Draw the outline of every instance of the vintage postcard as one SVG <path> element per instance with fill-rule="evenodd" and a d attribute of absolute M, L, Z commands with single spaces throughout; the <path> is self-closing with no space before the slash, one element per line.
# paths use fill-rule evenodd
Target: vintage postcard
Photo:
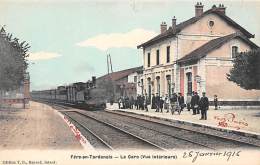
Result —
<path fill-rule="evenodd" d="M 243 0 L 203 1 L 188 0 L 184 1 L 176 0 L 10 0 L 0 0 L 0 165 L 37 165 L 136 164 L 179 164 L 218 165 L 223 164 L 242 165 L 246 164 L 260 165 L 260 20 L 260 1 Z"/>

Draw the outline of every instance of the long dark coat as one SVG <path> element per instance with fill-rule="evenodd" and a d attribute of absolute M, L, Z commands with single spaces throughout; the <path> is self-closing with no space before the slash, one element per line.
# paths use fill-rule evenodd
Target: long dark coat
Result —
<path fill-rule="evenodd" d="M 155 96 L 152 96 L 152 107 L 150 108 L 155 109 L 156 109 L 156 107 Z"/>
<path fill-rule="evenodd" d="M 191 107 L 194 107 L 194 105 L 199 105 L 200 97 L 197 95 L 193 95 L 191 99 Z"/>
<path fill-rule="evenodd" d="M 199 104 L 200 108 L 203 110 L 208 110 L 209 104 L 208 98 L 206 97 L 201 97 Z"/>

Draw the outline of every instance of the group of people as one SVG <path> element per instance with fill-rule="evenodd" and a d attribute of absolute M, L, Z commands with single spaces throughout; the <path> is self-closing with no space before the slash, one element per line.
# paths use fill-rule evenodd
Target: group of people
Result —
<path fill-rule="evenodd" d="M 204 92 L 202 93 L 202 97 L 199 96 L 197 92 L 192 92 L 192 95 L 188 94 L 186 102 L 187 108 L 189 112 L 191 108 L 193 112 L 192 115 L 200 114 L 201 112 L 201 116 L 200 120 L 207 120 L 207 111 L 209 108 L 209 101 L 207 97 L 206 98 L 206 93 Z"/>
<path fill-rule="evenodd" d="M 144 110 L 146 108 L 148 112 L 147 106 L 144 106 L 148 104 L 146 103 L 148 99 L 148 98 L 143 95 L 138 95 L 135 99 L 133 96 L 129 97 L 128 96 L 122 97 L 120 97 L 118 101 L 118 105 L 120 109 L 135 109 L 133 108 L 140 110 L 138 109 Z"/>
<path fill-rule="evenodd" d="M 207 97 L 205 92 L 202 93 L 202 97 L 199 96 L 197 92 L 192 92 L 192 94 L 188 94 L 187 98 L 185 103 L 182 93 L 178 93 L 178 94 L 174 93 L 171 95 L 169 97 L 167 93 L 164 97 L 160 96 L 157 92 L 156 95 L 152 94 L 152 98 L 150 99 L 147 94 L 143 95 L 137 95 L 136 99 L 133 96 L 129 97 L 128 96 L 122 97 L 120 97 L 118 101 L 118 105 L 120 109 L 131 109 L 144 110 L 148 111 L 148 105 L 157 112 L 163 112 L 165 109 L 167 113 L 170 112 L 173 114 L 176 112 L 181 115 L 181 113 L 186 106 L 189 112 L 192 108 L 192 115 L 202 114 L 200 120 L 207 120 L 207 111 L 209 107 L 209 101 Z"/>

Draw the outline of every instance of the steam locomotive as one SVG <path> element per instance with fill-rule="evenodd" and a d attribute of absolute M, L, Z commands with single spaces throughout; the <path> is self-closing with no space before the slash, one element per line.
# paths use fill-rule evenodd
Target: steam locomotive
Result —
<path fill-rule="evenodd" d="M 64 86 L 59 86 L 55 89 L 44 90 L 40 91 L 32 91 L 31 94 L 32 99 L 38 101 L 42 101 L 52 103 L 61 104 L 77 108 L 89 110 L 97 110 L 104 109 L 108 98 L 107 94 L 107 90 L 105 86 L 99 85 L 97 88 L 96 83 L 96 78 L 92 76 L 92 81 L 89 81 L 85 83 L 84 82 L 80 82 L 74 83 L 70 85 Z"/>

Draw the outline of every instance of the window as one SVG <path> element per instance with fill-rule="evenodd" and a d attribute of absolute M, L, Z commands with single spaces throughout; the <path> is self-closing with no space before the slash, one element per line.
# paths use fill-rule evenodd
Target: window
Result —
<path fill-rule="evenodd" d="M 150 53 L 148 53 L 147 62 L 147 67 L 150 67 Z"/>
<path fill-rule="evenodd" d="M 169 63 L 170 61 L 170 46 L 167 46 L 167 53 L 166 62 Z"/>
<path fill-rule="evenodd" d="M 160 63 L 160 59 L 159 48 L 156 52 L 156 65 L 159 65 Z"/>
<path fill-rule="evenodd" d="M 236 46 L 232 46 L 232 58 L 235 58 L 238 53 L 238 47 Z"/>
<path fill-rule="evenodd" d="M 212 21 L 209 21 L 209 27 L 211 27 L 211 29 L 214 25 L 214 21 L 210 20 Z"/>
<path fill-rule="evenodd" d="M 186 73 L 187 79 L 187 93 L 190 94 L 192 93 L 192 74 L 193 73 L 190 72 Z"/>
<path fill-rule="evenodd" d="M 137 80 L 137 76 L 134 76 L 134 81 L 136 84 Z"/>

